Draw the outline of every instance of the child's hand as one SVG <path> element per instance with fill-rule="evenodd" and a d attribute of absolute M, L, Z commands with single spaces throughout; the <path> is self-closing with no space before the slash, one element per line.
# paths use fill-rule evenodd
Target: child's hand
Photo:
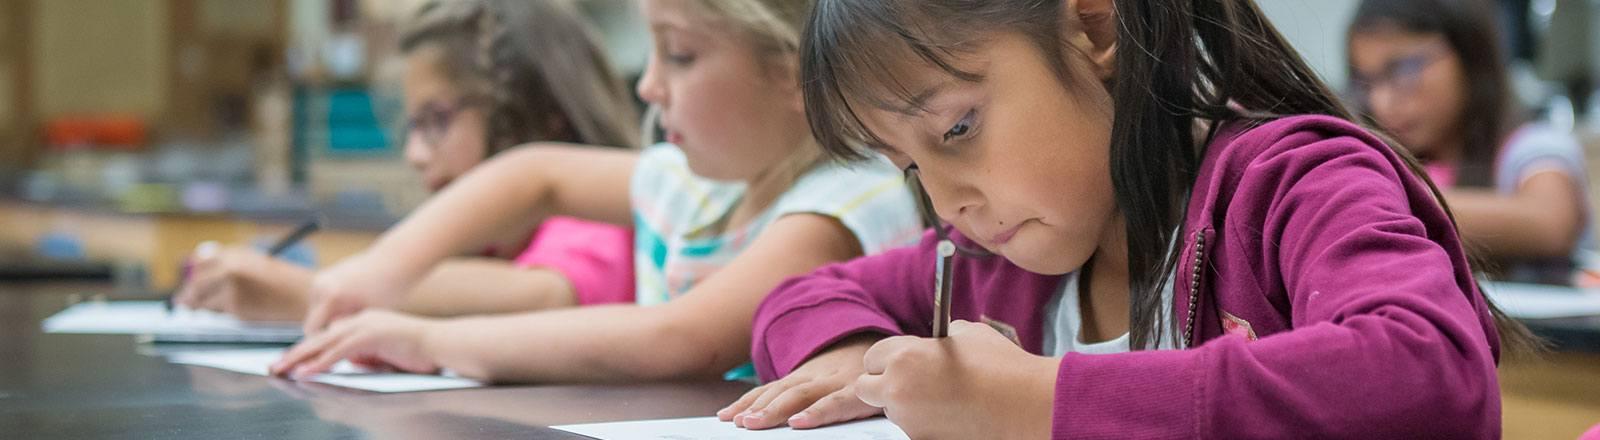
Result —
<path fill-rule="evenodd" d="M 303 324 L 305 333 L 309 336 L 320 333 L 335 321 L 360 312 L 370 307 L 388 307 L 402 301 L 413 280 L 391 280 L 381 259 L 376 259 L 366 254 L 358 254 L 318 273 L 311 284 L 309 298 L 309 309 Z"/>
<path fill-rule="evenodd" d="M 912 438 L 954 439 L 959 438 L 1048 438 L 1051 428 L 1056 376 L 1060 360 L 1028 354 L 988 325 L 958 321 L 953 323 L 948 338 L 932 339 L 909 337 L 890 338 L 873 345 L 863 358 L 866 374 L 857 381 L 855 390 L 862 401 L 879 408 Z"/>
<path fill-rule="evenodd" d="M 389 367 L 400 371 L 418 373 L 437 373 L 440 368 L 423 342 L 425 334 L 439 325 L 438 321 L 410 316 L 390 311 L 370 310 L 335 323 L 325 332 L 307 338 L 289 349 L 282 358 L 269 369 L 272 375 L 300 378 L 327 372 L 340 360 L 349 359 L 356 363 L 370 367 Z"/>
<path fill-rule="evenodd" d="M 187 276 L 180 289 L 172 298 L 175 304 L 194 309 L 211 310 L 226 313 L 245 320 L 264 321 L 298 321 L 304 317 L 307 307 L 306 288 L 312 276 L 310 271 L 272 258 L 254 249 L 238 247 L 222 248 L 211 242 L 211 246 L 202 245 L 191 257 Z"/>
<path fill-rule="evenodd" d="M 862 402 L 856 397 L 853 385 L 863 372 L 862 356 L 879 336 L 861 336 L 847 339 L 807 361 L 784 378 L 749 391 L 735 402 L 717 413 L 721 420 L 734 422 L 737 426 L 755 430 L 772 428 L 786 424 L 797 429 L 814 428 L 879 415 L 881 411 Z"/>

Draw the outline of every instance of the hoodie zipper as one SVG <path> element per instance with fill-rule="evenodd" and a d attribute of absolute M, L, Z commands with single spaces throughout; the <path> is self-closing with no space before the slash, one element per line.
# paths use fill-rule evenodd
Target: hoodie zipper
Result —
<path fill-rule="evenodd" d="M 1199 297 L 1199 289 L 1205 255 L 1205 239 L 1204 230 L 1196 231 L 1192 275 L 1190 281 L 1186 320 L 1183 331 L 1184 348 L 1193 347 L 1194 337 L 1193 333 Z"/>

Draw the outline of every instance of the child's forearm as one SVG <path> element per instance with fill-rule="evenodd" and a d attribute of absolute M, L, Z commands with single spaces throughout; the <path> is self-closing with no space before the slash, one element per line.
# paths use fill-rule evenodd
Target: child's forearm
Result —
<path fill-rule="evenodd" d="M 485 164 L 473 170 L 439 194 L 431 198 L 378 240 L 366 253 L 375 257 L 374 265 L 385 268 L 389 274 L 409 275 L 414 281 L 427 273 L 429 267 L 451 256 L 469 253 L 473 249 L 483 247 L 518 223 L 542 217 L 541 207 L 547 203 L 543 196 L 549 184 L 537 173 L 517 172 L 529 156 L 512 154 Z"/>
<path fill-rule="evenodd" d="M 530 229 L 549 215 L 562 214 L 627 225 L 629 216 L 627 188 L 636 153 L 606 151 L 585 147 L 551 145 L 525 147 L 507 152 L 473 170 L 426 203 L 378 240 L 367 253 L 371 270 L 405 281 L 402 285 L 412 285 L 426 275 L 430 267 L 451 256 L 470 253 L 487 245 L 507 230 Z"/>
<path fill-rule="evenodd" d="M 1516 194 L 1505 196 L 1482 191 L 1454 190 L 1446 192 L 1446 196 L 1464 238 L 1474 245 L 1484 247 L 1492 256 L 1504 258 L 1519 258 L 1560 257 L 1571 255 L 1583 228 L 1584 215 L 1581 211 L 1582 202 L 1573 190 L 1568 198 L 1561 195 L 1563 191 L 1557 190 L 1550 194 Z"/>
<path fill-rule="evenodd" d="M 859 246 L 850 232 L 831 218 L 799 213 L 775 220 L 736 260 L 674 300 L 658 306 L 601 306 L 556 310 L 510 316 L 471 318 L 449 321 L 426 333 L 423 350 L 441 365 L 471 377 L 513 382 L 651 380 L 715 377 L 749 359 L 751 319 L 757 304 L 783 279 L 811 271 L 822 265 L 859 256 Z"/>
<path fill-rule="evenodd" d="M 265 257 L 263 263 L 250 266 L 244 270 L 241 279 L 245 283 L 236 300 L 237 308 L 232 312 L 238 317 L 245 320 L 266 321 L 297 321 L 304 318 L 308 306 L 308 293 L 314 273 L 309 269 L 280 260 Z"/>
<path fill-rule="evenodd" d="M 439 317 L 478 314 L 510 313 L 576 306 L 577 301 L 573 287 L 559 272 L 546 269 L 524 269 L 504 261 L 488 259 L 451 259 L 436 268 L 415 287 L 399 309 L 409 313 Z"/>
<path fill-rule="evenodd" d="M 748 344 L 746 335 L 707 335 L 674 327 L 659 313 L 635 305 L 614 305 L 566 309 L 511 315 L 462 318 L 445 322 L 424 335 L 423 350 L 442 367 L 472 378 L 494 382 L 522 383 L 640 381 L 702 377 L 711 378 L 736 366 L 747 357 L 747 353 L 706 347 L 735 347 Z M 732 344 L 702 338 L 737 338 Z"/>

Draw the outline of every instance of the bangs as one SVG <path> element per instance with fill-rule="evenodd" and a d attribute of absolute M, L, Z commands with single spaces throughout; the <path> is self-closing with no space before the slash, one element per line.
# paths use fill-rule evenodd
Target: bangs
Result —
<path fill-rule="evenodd" d="M 886 149 L 886 143 L 867 128 L 859 116 L 862 110 L 886 110 L 909 113 L 925 109 L 912 85 L 905 81 L 906 73 L 919 68 L 933 67 L 961 81 L 974 82 L 982 80 L 982 74 L 958 69 L 952 62 L 979 43 L 974 32 L 932 25 L 941 22 L 937 8 L 910 0 L 867 1 L 847 0 L 818 0 L 802 41 L 801 60 L 805 109 L 814 137 L 830 156 L 843 160 L 861 160 L 870 156 L 870 150 Z"/>

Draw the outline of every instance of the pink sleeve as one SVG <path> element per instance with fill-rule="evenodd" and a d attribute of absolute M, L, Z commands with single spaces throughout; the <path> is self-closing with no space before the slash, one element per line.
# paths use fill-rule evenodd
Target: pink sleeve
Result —
<path fill-rule="evenodd" d="M 560 273 L 571 283 L 579 305 L 618 303 L 630 303 L 634 301 L 634 283 L 632 233 L 625 228 L 566 217 L 554 217 L 545 221 L 534 235 L 529 247 L 515 259 L 516 266 L 524 268 L 544 267 Z"/>

